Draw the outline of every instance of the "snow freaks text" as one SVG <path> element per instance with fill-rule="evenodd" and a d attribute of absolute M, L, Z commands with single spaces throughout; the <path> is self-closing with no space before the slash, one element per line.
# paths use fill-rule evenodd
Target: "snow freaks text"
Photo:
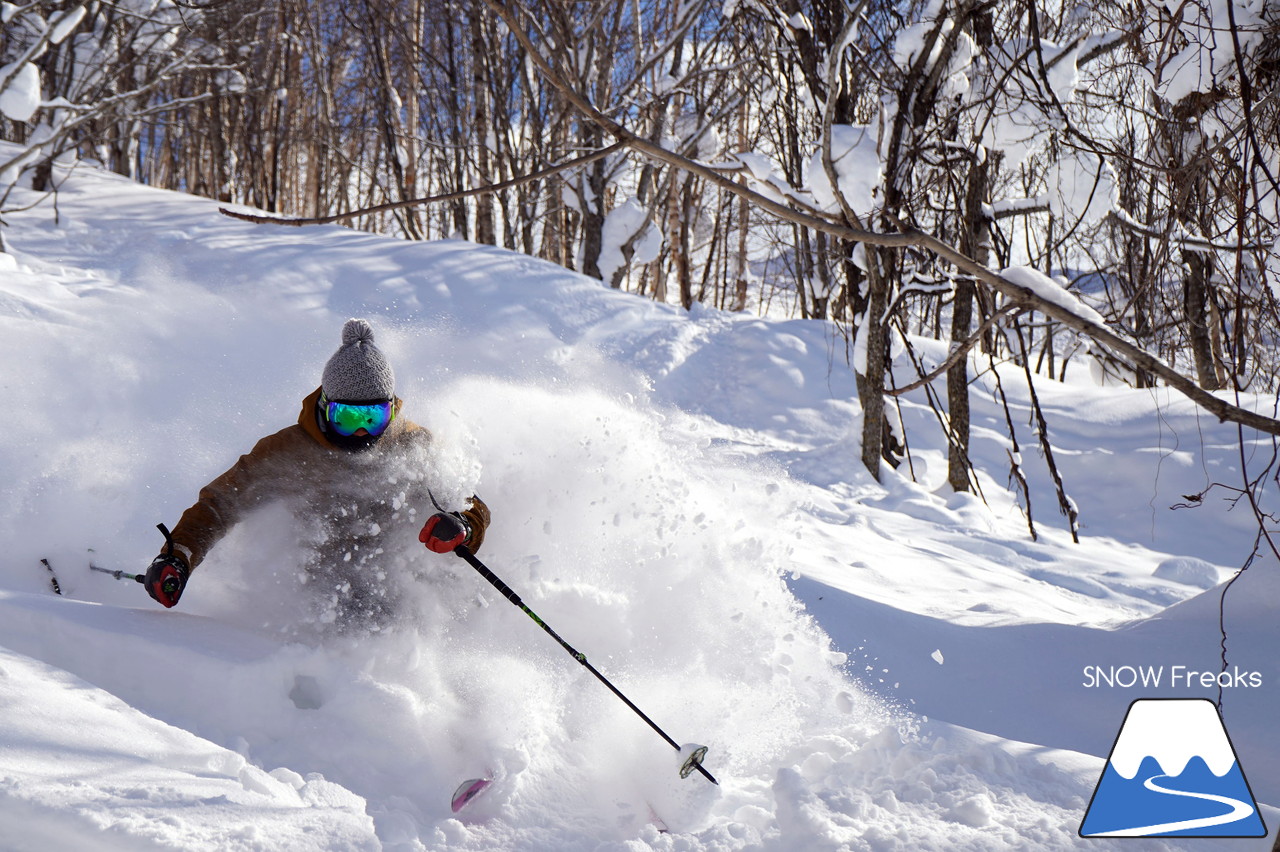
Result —
<path fill-rule="evenodd" d="M 1260 688 L 1263 683 L 1262 673 L 1255 671 L 1243 671 L 1237 666 L 1221 671 L 1199 671 L 1183 665 L 1106 665 L 1088 665 L 1083 668 L 1083 680 L 1081 685 L 1086 688 L 1129 688 L 1140 687 L 1144 689 L 1170 688 L 1174 689 L 1249 688 Z"/>

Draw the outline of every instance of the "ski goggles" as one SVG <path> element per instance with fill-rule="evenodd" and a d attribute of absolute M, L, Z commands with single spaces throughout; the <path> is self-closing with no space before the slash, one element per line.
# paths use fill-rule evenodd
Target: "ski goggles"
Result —
<path fill-rule="evenodd" d="M 371 436 L 378 436 L 385 430 L 394 418 L 394 401 L 367 403 L 346 403 L 325 400 L 324 405 L 325 416 L 328 423 L 339 435 L 346 437 L 353 436 L 358 430 L 363 429 Z"/>

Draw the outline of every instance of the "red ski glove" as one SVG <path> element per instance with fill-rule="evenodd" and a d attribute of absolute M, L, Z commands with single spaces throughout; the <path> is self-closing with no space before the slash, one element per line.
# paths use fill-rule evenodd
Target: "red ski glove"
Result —
<path fill-rule="evenodd" d="M 170 555 L 162 555 L 154 559 L 147 571 L 144 580 L 144 585 L 150 596 L 167 608 L 171 608 L 177 604 L 191 571 L 182 557 L 176 554 Z"/>
<path fill-rule="evenodd" d="M 420 531 L 419 540 L 430 550 L 437 553 L 449 553 L 467 541 L 470 535 L 470 530 L 460 517 L 454 514 L 441 512 L 431 516 Z"/>

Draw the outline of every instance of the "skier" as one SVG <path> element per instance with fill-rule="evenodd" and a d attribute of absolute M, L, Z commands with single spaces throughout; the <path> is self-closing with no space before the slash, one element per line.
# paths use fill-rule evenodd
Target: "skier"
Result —
<path fill-rule="evenodd" d="M 297 518 L 314 521 L 309 527 L 314 538 L 306 569 L 309 577 L 325 578 L 335 595 L 333 617 L 343 623 L 349 620 L 379 622 L 387 613 L 383 543 L 416 514 L 415 504 L 434 499 L 425 486 L 424 451 L 432 438 L 427 430 L 399 415 L 403 401 L 395 396 L 393 371 L 375 342 L 371 326 L 363 319 L 348 319 L 342 330 L 342 344 L 323 368 L 322 385 L 304 399 L 298 422 L 264 438 L 229 469 L 200 490 L 198 501 L 186 510 L 144 576 L 148 594 L 168 609 L 178 603 L 189 577 L 213 547 L 249 510 L 275 500 L 285 500 Z M 489 509 L 474 495 L 466 508 L 456 512 L 436 511 L 423 524 L 417 538 L 432 552 L 447 553 L 463 543 L 473 552 L 480 547 L 490 520 Z"/>

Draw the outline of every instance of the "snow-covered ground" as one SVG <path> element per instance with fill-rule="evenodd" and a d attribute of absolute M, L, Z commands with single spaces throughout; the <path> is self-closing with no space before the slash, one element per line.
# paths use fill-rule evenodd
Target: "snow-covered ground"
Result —
<path fill-rule="evenodd" d="M 1238 485 L 1242 457 L 1263 459 L 1272 447 L 1211 420 L 1174 395 L 1094 386 L 1083 362 L 1060 384 L 1038 384 L 1059 466 L 1081 514 L 1081 543 L 1072 544 L 1029 424 L 1029 393 L 1015 370 L 1002 372 L 1032 489 L 1036 542 L 1004 482 L 1008 446 L 989 371 L 974 382 L 974 440 L 984 498 L 949 492 L 943 440 L 921 392 L 903 400 L 915 480 L 903 468 L 874 483 L 858 463 L 859 408 L 842 341 L 826 324 L 663 307 L 521 255 L 461 242 L 405 243 L 331 227 L 301 230 L 243 224 L 218 215 L 215 204 L 79 169 L 52 205 L 8 216 L 12 255 L 0 255 L 0 386 L 9 423 L 0 450 L 0 849 L 452 850 L 1199 849 L 1270 849 L 1270 840 L 1082 841 L 1076 831 L 1131 700 L 1218 694 L 1171 678 L 1175 669 L 1218 672 L 1220 587 L 1249 556 L 1255 522 L 1218 489 L 1197 508 L 1171 509 L 1214 481 Z M 232 532 L 194 576 L 178 609 L 165 612 L 136 585 L 88 570 L 88 564 L 141 572 L 161 542 L 155 523 L 173 524 L 202 486 L 262 436 L 294 421 L 349 316 L 368 316 L 395 367 L 408 415 L 437 434 L 432 484 L 448 498 L 480 493 L 495 515 L 481 558 L 676 740 L 705 742 L 719 786 L 675 776 L 676 753 L 459 559 L 426 553 L 415 540 L 385 543 L 402 597 L 398 621 L 378 635 L 339 635 L 314 619 L 314 589 L 298 582 L 298 523 L 279 507 L 266 507 Z M 1276 737 L 1278 565 L 1263 554 L 1232 588 L 1226 601 L 1229 667 L 1258 679 L 1225 689 L 1224 719 L 1257 799 L 1280 804 L 1280 737 Z M 1098 685 L 1094 666 L 1163 667 L 1161 687 Z M 492 793 L 456 819 L 447 800 L 461 780 L 487 771 L 497 779 Z M 42 556 L 55 568 L 64 596 L 53 595 Z M 1280 812 L 1262 807 L 1272 833 Z"/>

